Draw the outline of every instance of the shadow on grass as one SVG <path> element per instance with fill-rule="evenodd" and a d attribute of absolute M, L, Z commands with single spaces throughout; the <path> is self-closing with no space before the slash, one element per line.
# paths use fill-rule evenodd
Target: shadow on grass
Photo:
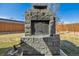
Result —
<path fill-rule="evenodd" d="M 62 44 L 60 46 L 61 48 L 67 55 L 72 56 L 79 56 L 79 47 L 78 47 L 74 44 L 73 43 L 66 40 L 61 40 L 60 44 Z"/>
<path fill-rule="evenodd" d="M 6 54 L 9 49 L 11 49 L 11 47 L 7 47 L 9 48 L 0 48 L 0 56 L 4 56 Z"/>

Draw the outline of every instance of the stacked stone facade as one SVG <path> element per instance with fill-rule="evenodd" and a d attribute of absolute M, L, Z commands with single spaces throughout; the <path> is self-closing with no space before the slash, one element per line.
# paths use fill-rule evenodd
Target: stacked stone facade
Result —
<path fill-rule="evenodd" d="M 34 4 L 32 9 L 27 11 L 25 14 L 25 36 L 21 38 L 23 39 L 20 39 L 26 43 L 23 45 L 22 46 L 23 52 L 24 50 L 24 55 L 59 55 L 60 53 L 60 40 L 59 35 L 58 35 L 54 32 L 56 31 L 55 28 L 55 18 L 53 13 L 50 9 L 49 7 L 48 9 L 48 4 L 44 5 L 39 5 L 41 4 L 37 5 Z M 43 24 L 45 26 L 43 26 L 45 29 L 46 24 L 48 25 L 48 29 L 47 27 L 48 30 L 48 34 L 44 35 L 39 35 L 41 34 L 38 35 L 32 34 L 33 28 L 32 28 L 33 26 L 35 30 L 40 27 L 41 29 L 43 28 L 41 28 Z M 40 26 L 38 26 L 35 28 L 33 24 L 32 26 L 32 21 L 37 21 L 39 22 L 37 23 L 38 22 L 34 23 Z M 45 21 L 46 22 L 46 19 L 49 23 L 48 24 L 46 23 L 43 22 Z M 46 34 L 43 32 L 42 32 L 42 34 Z M 39 25 L 39 24 L 40 21 L 40 24 L 42 25 Z M 39 31 L 37 32 L 40 33 Z M 44 31 L 46 29 L 43 30 Z"/>
<path fill-rule="evenodd" d="M 49 31 L 51 31 L 51 29 L 52 29 L 52 31 L 54 31 L 53 33 L 52 32 L 49 32 L 49 34 L 53 34 L 55 32 L 55 26 L 51 27 L 52 25 L 54 25 L 54 23 L 55 21 L 54 21 L 54 16 L 52 11 L 50 11 L 50 9 L 34 9 L 34 8 L 32 10 L 30 10 L 25 13 L 25 34 L 27 37 L 28 35 L 32 35 L 31 32 L 32 29 L 31 29 L 31 22 L 32 20 L 49 20 L 49 27 L 50 28 Z M 53 29 L 52 28 L 53 28 Z"/>

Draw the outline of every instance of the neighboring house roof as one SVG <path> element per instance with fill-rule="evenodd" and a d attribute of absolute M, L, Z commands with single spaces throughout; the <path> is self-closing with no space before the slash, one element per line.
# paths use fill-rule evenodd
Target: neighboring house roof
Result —
<path fill-rule="evenodd" d="M 15 23 L 19 23 L 24 24 L 24 21 L 20 21 L 8 19 L 0 18 L 0 22 L 4 22 Z"/>

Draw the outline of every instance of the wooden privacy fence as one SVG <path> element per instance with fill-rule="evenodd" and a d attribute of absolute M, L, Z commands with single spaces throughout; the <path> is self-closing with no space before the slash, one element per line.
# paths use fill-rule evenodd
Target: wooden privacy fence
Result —
<path fill-rule="evenodd" d="M 3 32 L 24 32 L 24 23 L 16 23 L 12 22 L 14 23 L 10 22 L 12 23 L 8 22 L 0 22 L 0 33 Z M 75 24 L 56 24 L 56 31 L 58 32 L 65 31 L 78 32 L 79 32 L 79 24 L 77 23 Z"/>
<path fill-rule="evenodd" d="M 77 32 L 79 32 L 79 24 L 77 23 L 73 23 L 75 24 L 57 24 L 56 26 L 56 30 L 57 32 L 64 31 Z"/>
<path fill-rule="evenodd" d="M 20 23 L 16 23 L 4 22 L 0 22 L 0 33 L 3 32 L 24 32 L 24 24 Z"/>

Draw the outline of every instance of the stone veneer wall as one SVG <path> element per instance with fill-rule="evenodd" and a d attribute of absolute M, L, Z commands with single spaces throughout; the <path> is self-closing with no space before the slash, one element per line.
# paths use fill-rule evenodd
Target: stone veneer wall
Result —
<path fill-rule="evenodd" d="M 55 32 L 55 25 L 54 24 L 55 21 L 54 21 L 54 15 L 53 15 L 52 11 L 50 11 L 49 9 L 39 10 L 38 9 L 33 9 L 28 11 L 27 13 L 25 14 L 25 36 L 28 36 L 31 35 L 31 20 L 49 20 L 49 25 L 51 26 L 49 27 L 49 34 L 52 34 L 52 35 L 56 33 L 54 33 Z M 51 29 L 53 30 L 51 31 Z M 53 26 L 52 25 L 53 25 Z M 53 29 L 52 28 L 53 28 Z"/>
<path fill-rule="evenodd" d="M 50 37 L 48 36 L 43 37 L 45 36 L 38 36 L 40 37 L 36 36 L 27 36 L 23 38 L 22 37 L 23 41 L 27 44 L 23 45 L 22 45 L 24 53 L 24 55 L 59 55 L 60 53 L 59 49 L 60 51 L 59 47 L 60 49 L 60 45 L 59 41 L 60 43 L 59 35 L 54 35 Z"/>

